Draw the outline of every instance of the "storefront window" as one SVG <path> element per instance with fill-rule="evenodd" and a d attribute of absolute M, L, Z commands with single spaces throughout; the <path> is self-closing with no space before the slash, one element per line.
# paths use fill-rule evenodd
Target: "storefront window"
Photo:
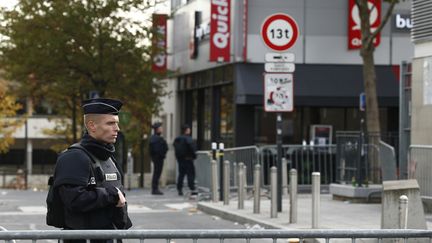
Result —
<path fill-rule="evenodd" d="M 212 93 L 212 89 L 207 87 L 204 91 L 204 121 L 202 125 L 203 125 L 203 148 L 210 148 L 211 142 L 212 137 L 211 136 L 212 112 L 212 100 L 213 98 Z"/>
<path fill-rule="evenodd" d="M 221 107 L 220 118 L 220 136 L 221 140 L 225 145 L 225 147 L 234 147 L 234 128 L 233 99 L 233 85 L 227 85 L 222 87 L 221 88 L 221 99 L 220 103 Z"/>

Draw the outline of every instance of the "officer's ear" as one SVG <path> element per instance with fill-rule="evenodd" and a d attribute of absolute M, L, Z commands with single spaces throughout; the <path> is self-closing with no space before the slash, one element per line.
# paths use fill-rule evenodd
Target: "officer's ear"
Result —
<path fill-rule="evenodd" d="M 90 114 L 86 114 L 84 118 L 84 123 L 86 128 L 89 133 L 94 133 L 96 131 L 97 119 L 98 118 L 97 115 Z"/>

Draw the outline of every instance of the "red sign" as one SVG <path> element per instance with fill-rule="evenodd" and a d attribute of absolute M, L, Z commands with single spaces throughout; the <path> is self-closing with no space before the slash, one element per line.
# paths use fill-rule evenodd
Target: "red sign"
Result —
<path fill-rule="evenodd" d="M 357 49 L 361 48 L 361 22 L 359 13 L 359 9 L 355 3 L 355 0 L 349 0 L 348 38 L 348 49 Z M 375 31 L 381 23 L 381 0 L 368 0 L 368 5 L 370 13 L 370 18 L 371 32 Z M 379 33 L 373 41 L 375 47 L 380 44 L 380 35 Z"/>
<path fill-rule="evenodd" d="M 230 3 L 231 0 L 211 0 L 211 11 L 210 34 L 210 61 L 225 62 L 229 62 L 230 60 Z"/>
<path fill-rule="evenodd" d="M 284 51 L 292 47 L 295 43 L 299 35 L 299 29 L 297 24 L 295 20 L 290 16 L 286 14 L 279 13 L 270 16 L 264 21 L 261 30 L 261 36 L 265 44 L 270 48 L 276 51 Z"/>
<path fill-rule="evenodd" d="M 153 26 L 154 30 L 152 40 L 153 49 L 152 56 L 152 71 L 157 72 L 166 72 L 167 68 L 167 57 L 166 53 L 167 43 L 167 20 L 168 16 L 165 14 L 153 14 Z"/>

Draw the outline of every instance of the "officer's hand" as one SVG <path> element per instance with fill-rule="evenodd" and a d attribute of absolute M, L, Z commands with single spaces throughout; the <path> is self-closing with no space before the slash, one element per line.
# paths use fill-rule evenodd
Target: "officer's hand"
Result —
<path fill-rule="evenodd" d="M 117 207 L 124 207 L 126 203 L 126 200 L 122 192 L 117 188 L 119 197 L 119 200 L 116 206 Z"/>

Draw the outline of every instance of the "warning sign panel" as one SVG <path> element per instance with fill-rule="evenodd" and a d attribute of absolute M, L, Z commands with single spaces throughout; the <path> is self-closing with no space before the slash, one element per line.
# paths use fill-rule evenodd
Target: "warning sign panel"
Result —
<path fill-rule="evenodd" d="M 293 111 L 293 77 L 292 73 L 264 73 L 264 107 L 266 112 L 289 112 Z"/>

